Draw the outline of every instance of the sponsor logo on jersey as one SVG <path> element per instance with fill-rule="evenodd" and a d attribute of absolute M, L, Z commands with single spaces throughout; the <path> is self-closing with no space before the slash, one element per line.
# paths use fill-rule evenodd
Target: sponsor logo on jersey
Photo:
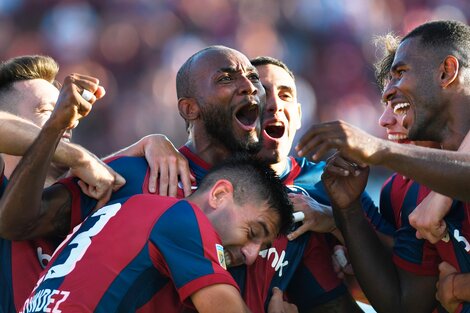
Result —
<path fill-rule="evenodd" d="M 470 250 L 470 244 L 467 240 L 463 235 L 460 235 L 460 233 L 458 229 L 455 229 L 453 235 L 455 239 L 459 242 L 463 243 L 465 245 L 464 248 L 466 252 L 469 252 Z"/>
<path fill-rule="evenodd" d="M 37 247 L 37 254 L 38 260 L 42 268 L 44 269 L 46 268 L 48 264 L 51 259 L 51 255 L 47 254 L 48 253 L 43 253 L 43 251 L 42 247 Z"/>
<path fill-rule="evenodd" d="M 218 244 L 215 244 L 217 254 L 219 263 L 225 270 L 227 269 L 226 264 L 224 253 L 224 249 L 222 245 Z"/>
<path fill-rule="evenodd" d="M 279 277 L 282 277 L 283 272 L 283 268 L 289 264 L 289 260 L 284 260 L 286 255 L 285 250 L 282 250 L 280 254 L 278 252 L 274 247 L 271 247 L 271 248 L 260 251 L 259 255 L 263 258 L 267 259 L 269 262 L 269 258 L 272 256 L 273 258 L 271 263 L 271 267 L 277 272 L 278 272 Z"/>

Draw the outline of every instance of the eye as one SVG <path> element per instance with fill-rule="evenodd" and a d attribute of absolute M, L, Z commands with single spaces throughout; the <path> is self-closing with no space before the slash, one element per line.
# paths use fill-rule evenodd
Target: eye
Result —
<path fill-rule="evenodd" d="M 292 94 L 285 92 L 281 92 L 283 93 L 279 93 L 279 98 L 285 101 L 292 101 L 293 97 Z"/>
<path fill-rule="evenodd" d="M 228 75 L 225 75 L 221 77 L 218 80 L 218 82 L 228 82 L 232 81 L 232 77 Z"/>
<path fill-rule="evenodd" d="M 247 77 L 252 81 L 258 82 L 259 80 L 259 75 L 256 73 L 250 73 Z"/>

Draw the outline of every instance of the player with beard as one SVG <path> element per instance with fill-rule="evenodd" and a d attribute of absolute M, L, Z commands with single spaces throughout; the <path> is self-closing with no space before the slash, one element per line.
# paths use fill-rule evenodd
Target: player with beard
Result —
<path fill-rule="evenodd" d="M 265 100 L 264 90 L 259 81 L 258 73 L 245 56 L 236 50 L 221 46 L 213 46 L 196 53 L 181 67 L 177 77 L 178 109 L 187 123 L 189 134 L 188 142 L 180 151 L 189 159 L 191 168 L 198 183 L 211 165 L 217 163 L 233 154 L 234 150 L 241 148 L 248 152 L 258 151 L 260 143 L 260 124 L 259 115 Z M 26 239 L 52 235 L 65 235 L 63 230 L 70 218 L 71 210 L 83 213 L 79 216 L 71 216 L 72 220 L 82 220 L 94 208 L 96 201 L 83 194 L 73 179 L 68 179 L 44 191 L 41 204 L 33 202 L 30 198 L 21 200 L 11 197 L 8 202 L 4 201 L 0 213 L 13 216 L 10 226 L 15 239 Z M 137 157 L 123 157 L 112 159 L 108 164 L 126 179 L 127 184 L 112 196 L 112 200 L 148 192 L 149 169 L 145 159 Z M 250 264 L 256 259 L 261 245 L 245 249 L 226 250 L 233 262 Z M 212 115 L 213 110 L 219 111 L 223 110 L 223 118 L 215 122 L 222 128 L 232 128 L 223 139 L 219 135 L 219 127 L 209 131 L 210 127 L 204 119 Z M 158 303 L 144 298 L 142 303 L 149 303 L 148 309 L 153 304 L 158 307 Z M 38 209 L 26 211 L 19 208 L 26 207 Z M 178 195 L 182 197 L 181 188 Z M 28 191 L 26 186 L 22 192 Z"/>

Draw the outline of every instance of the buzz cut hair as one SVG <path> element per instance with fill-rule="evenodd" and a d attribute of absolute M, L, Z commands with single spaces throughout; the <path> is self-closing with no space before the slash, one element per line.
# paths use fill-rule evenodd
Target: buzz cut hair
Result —
<path fill-rule="evenodd" d="M 295 77 L 293 73 L 286 64 L 278 59 L 268 56 L 259 56 L 250 60 L 251 64 L 256 67 L 258 66 L 269 65 L 269 64 L 277 66 L 285 70 L 292 78 L 295 82 Z"/>

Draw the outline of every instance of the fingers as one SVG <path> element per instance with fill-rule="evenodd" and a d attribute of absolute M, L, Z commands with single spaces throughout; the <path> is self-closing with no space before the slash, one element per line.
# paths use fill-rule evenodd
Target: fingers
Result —
<path fill-rule="evenodd" d="M 168 195 L 169 175 L 169 167 L 167 162 L 160 162 L 159 167 L 159 195 L 163 196 L 167 196 Z"/>
<path fill-rule="evenodd" d="M 303 224 L 294 231 L 287 235 L 287 238 L 292 241 L 293 240 L 294 240 L 306 232 L 310 231 L 309 230 L 309 227 L 305 224 Z"/>
<path fill-rule="evenodd" d="M 155 193 L 156 191 L 156 187 L 158 178 L 159 168 L 158 164 L 151 162 L 149 162 L 150 173 L 149 180 L 149 192 L 151 193 Z"/>
<path fill-rule="evenodd" d="M 114 181 L 112 189 L 113 192 L 115 192 L 121 188 L 121 187 L 125 185 L 126 181 L 122 176 L 115 172 L 114 173 Z"/>
<path fill-rule="evenodd" d="M 185 197 L 189 196 L 192 192 L 192 183 L 196 181 L 194 176 L 191 174 L 187 160 L 185 158 L 185 164 L 181 170 L 179 171 L 181 183 L 182 183 Z"/>

